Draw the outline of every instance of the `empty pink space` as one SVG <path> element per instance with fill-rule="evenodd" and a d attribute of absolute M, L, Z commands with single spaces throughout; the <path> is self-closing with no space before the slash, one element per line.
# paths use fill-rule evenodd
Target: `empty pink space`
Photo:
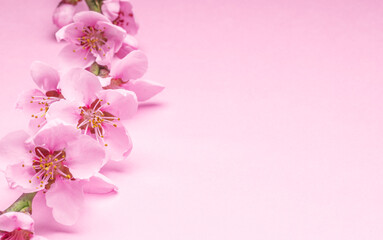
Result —
<path fill-rule="evenodd" d="M 357 240 L 381 240 L 383 236 L 383 67 L 383 2 L 376 0 L 295 0 L 291 1 L 273 0 L 226 0 L 162 1 L 132 0 L 135 16 L 140 25 L 138 39 L 149 60 L 149 70 L 144 78 L 156 81 L 167 87 L 162 93 L 139 107 L 138 114 L 130 121 L 129 128 L 134 146 L 129 161 L 109 166 L 102 172 L 118 184 L 120 193 L 106 196 L 88 195 L 79 222 L 73 227 L 64 227 L 55 223 L 41 196 L 37 198 L 34 208 L 37 234 L 55 240 L 72 239 L 191 240 L 309 240 L 338 239 Z M 23 114 L 13 109 L 19 92 L 33 87 L 28 67 L 35 59 L 57 66 L 57 54 L 65 44 L 57 43 L 54 38 L 56 28 L 50 19 L 58 1 L 52 0 L 1 0 L 0 29 L 0 105 L 1 109 L 0 136 L 27 126 L 27 120 Z M 18 197 L 18 193 L 8 189 L 4 176 L 0 173 L 0 209 L 4 209 Z"/>

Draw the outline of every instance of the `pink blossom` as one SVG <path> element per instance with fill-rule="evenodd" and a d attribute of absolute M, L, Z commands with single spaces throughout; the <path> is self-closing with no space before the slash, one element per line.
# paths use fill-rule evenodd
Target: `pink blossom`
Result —
<path fill-rule="evenodd" d="M 103 3 L 102 7 L 102 11 L 104 15 L 110 19 L 113 23 L 114 24 L 123 28 L 129 34 L 134 35 L 136 34 L 138 29 L 138 25 L 134 19 L 134 15 L 132 11 L 132 6 L 130 2 L 125 0 L 105 0 Z"/>
<path fill-rule="evenodd" d="M 74 68 L 64 75 L 60 84 L 63 93 L 68 100 L 64 100 L 54 103 L 47 114 L 48 121 L 53 120 L 58 120 L 64 123 L 75 126 L 82 131 L 82 133 L 91 136 L 95 139 L 105 148 L 108 160 L 111 159 L 117 161 L 125 159 L 130 152 L 132 147 L 131 141 L 122 122 L 131 116 L 136 112 L 137 106 L 136 96 L 132 92 L 121 89 L 117 90 L 103 90 L 98 78 L 94 74 L 79 68 Z"/>
<path fill-rule="evenodd" d="M 8 212 L 0 215 L 0 234 L 1 240 L 46 240 L 46 238 L 34 235 L 34 222 L 30 215 L 24 213 L 16 212 Z"/>
<path fill-rule="evenodd" d="M 122 88 L 133 92 L 136 94 L 138 101 L 146 101 L 160 92 L 165 88 L 161 85 L 151 81 L 139 79 L 144 75 L 146 71 L 148 66 L 148 62 L 146 56 L 142 51 L 136 50 L 130 53 L 114 65 L 112 66 L 110 74 L 111 77 L 104 88 L 107 89 L 117 89 Z"/>
<path fill-rule="evenodd" d="M 33 80 L 38 88 L 26 91 L 21 94 L 18 99 L 16 106 L 16 108 L 22 110 L 32 118 L 29 125 L 33 128 L 38 128 L 42 126 L 46 123 L 45 115 L 49 108 L 52 103 L 64 98 L 58 86 L 60 79 L 58 71 L 46 64 L 38 61 L 34 61 L 31 66 L 31 75 Z"/>
<path fill-rule="evenodd" d="M 99 13 L 91 11 L 84 11 L 76 14 L 73 18 L 74 22 L 63 27 L 55 34 L 58 41 L 64 40 L 69 43 L 59 54 L 63 62 L 70 64 L 73 66 L 84 67 L 88 66 L 95 61 L 101 65 L 109 65 L 115 53 L 119 50 L 126 35 L 124 29 L 112 24 L 105 16 Z"/>
<path fill-rule="evenodd" d="M 60 28 L 73 22 L 73 17 L 75 13 L 75 5 L 71 4 L 64 3 L 60 3 L 55 10 L 53 15 L 52 18 L 53 22 L 56 26 Z"/>
<path fill-rule="evenodd" d="M 11 188 L 17 188 L 26 193 L 33 192 L 42 191 L 46 192 L 45 196 L 48 207 L 52 208 L 54 218 L 60 223 L 70 225 L 74 223 L 78 216 L 79 208 L 83 199 L 83 180 L 87 180 L 98 173 L 105 157 L 105 153 L 102 147 L 90 137 L 82 134 L 75 128 L 56 122 L 49 122 L 32 137 L 21 131 L 10 134 L 1 141 L 0 156 L 0 160 L 10 163 L 5 171 L 5 175 Z"/>

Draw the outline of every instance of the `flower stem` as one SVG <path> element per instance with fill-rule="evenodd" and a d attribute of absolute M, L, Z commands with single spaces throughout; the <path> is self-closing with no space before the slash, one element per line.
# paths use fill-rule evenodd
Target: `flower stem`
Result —
<path fill-rule="evenodd" d="M 20 212 L 32 214 L 32 202 L 37 192 L 33 192 L 35 193 L 24 193 L 9 207 L 5 210 L 4 211 L 3 213 L 10 212 Z"/>
<path fill-rule="evenodd" d="M 102 1 L 104 0 L 85 0 L 85 1 L 88 6 L 90 10 L 101 13 L 101 9 Z"/>

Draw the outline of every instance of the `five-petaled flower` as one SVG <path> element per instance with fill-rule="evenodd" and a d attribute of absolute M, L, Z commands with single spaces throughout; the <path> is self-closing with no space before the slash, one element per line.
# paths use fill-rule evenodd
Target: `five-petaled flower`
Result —
<path fill-rule="evenodd" d="M 127 119 L 135 113 L 137 109 L 137 101 L 134 93 L 123 89 L 113 90 L 105 90 L 103 89 L 97 76 L 85 70 L 79 68 L 75 68 L 63 75 L 60 85 L 63 93 L 69 100 L 63 100 L 52 104 L 47 115 L 48 122 L 56 120 L 71 125 L 80 130 L 84 134 L 91 136 L 95 139 L 105 148 L 107 157 L 106 160 L 110 160 L 119 161 L 125 159 L 131 151 L 132 145 L 131 140 L 122 122 Z"/>
<path fill-rule="evenodd" d="M 0 215 L 0 239 L 3 240 L 46 240 L 46 238 L 34 235 L 34 222 L 31 216 L 25 213 L 15 212 L 8 212 Z"/>
<path fill-rule="evenodd" d="M 64 40 L 69 43 L 60 53 L 59 55 L 64 62 L 73 66 L 82 67 L 88 66 L 95 61 L 101 65 L 109 65 L 114 55 L 121 47 L 123 41 L 126 36 L 125 30 L 120 27 L 113 24 L 103 15 L 99 13 L 91 11 L 77 13 L 73 18 L 74 22 L 63 27 L 55 34 L 58 41 Z"/>
<path fill-rule="evenodd" d="M 14 132 L 5 137 L 1 142 L 0 153 L 0 160 L 9 164 L 5 171 L 5 175 L 11 188 L 16 188 L 25 193 L 41 191 L 45 193 L 46 201 L 48 207 L 52 208 L 54 218 L 60 223 L 70 225 L 76 221 L 83 197 L 83 180 L 87 180 L 98 173 L 105 157 L 105 153 L 102 147 L 90 137 L 82 134 L 75 128 L 56 122 L 49 122 L 32 137 L 22 131 Z"/>

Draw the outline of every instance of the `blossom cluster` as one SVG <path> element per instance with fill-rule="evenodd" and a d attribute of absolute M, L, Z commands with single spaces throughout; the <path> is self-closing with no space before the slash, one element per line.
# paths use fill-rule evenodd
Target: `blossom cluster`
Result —
<path fill-rule="evenodd" d="M 0 239 L 45 239 L 34 234 L 34 223 L 31 217 L 31 202 L 36 194 L 41 194 L 45 197 L 47 206 L 52 209 L 52 215 L 57 222 L 66 225 L 74 225 L 79 215 L 80 206 L 84 200 L 84 193 L 108 193 L 116 190 L 117 186 L 99 171 L 110 161 L 124 161 L 132 150 L 132 141 L 127 130 L 127 120 L 137 112 L 138 102 L 146 101 L 163 90 L 163 85 L 142 78 L 149 67 L 147 57 L 138 47 L 137 41 L 134 36 L 138 29 L 132 10 L 132 6 L 127 0 L 85 0 L 90 10 L 81 10 L 81 0 L 62 0 L 53 14 L 53 21 L 59 28 L 56 34 L 57 41 L 66 42 L 65 46 L 58 55 L 60 62 L 58 69 L 39 61 L 33 62 L 31 66 L 31 77 L 37 87 L 26 91 L 19 96 L 16 107 L 25 113 L 29 120 L 28 131 L 18 131 L 7 134 L 0 142 L 0 170 L 4 172 L 10 188 L 22 191 L 23 195 L 9 208 L 0 214 Z"/>

